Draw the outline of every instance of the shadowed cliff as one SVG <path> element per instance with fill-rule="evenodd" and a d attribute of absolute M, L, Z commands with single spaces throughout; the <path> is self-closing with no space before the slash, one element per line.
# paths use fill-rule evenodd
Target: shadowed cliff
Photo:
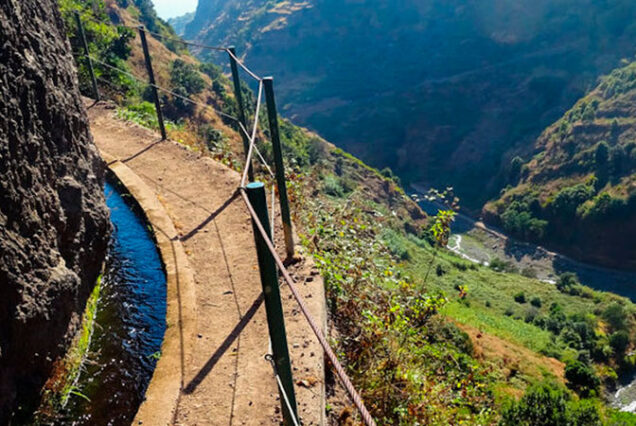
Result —
<path fill-rule="evenodd" d="M 55 360 L 64 353 L 79 324 L 86 300 L 99 274 L 106 250 L 110 226 L 102 192 L 104 167 L 90 136 L 87 119 L 79 95 L 76 73 L 56 2 L 52 0 L 8 0 L 0 4 L 0 423 L 27 421 L 30 405 L 37 401 L 40 388 L 47 378 Z"/>

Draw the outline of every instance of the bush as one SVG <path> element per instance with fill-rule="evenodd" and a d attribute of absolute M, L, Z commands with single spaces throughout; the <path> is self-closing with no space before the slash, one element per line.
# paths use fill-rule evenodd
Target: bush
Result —
<path fill-rule="evenodd" d="M 570 272 L 567 272 L 560 275 L 558 280 L 556 284 L 556 288 L 563 293 L 572 293 L 572 289 L 578 286 L 578 281 L 575 274 Z"/>
<path fill-rule="evenodd" d="M 406 247 L 405 242 L 403 236 L 399 234 L 395 231 L 387 228 L 382 233 L 381 237 L 391 254 L 400 260 L 407 260 L 411 257 L 409 252 Z"/>
<path fill-rule="evenodd" d="M 517 201 L 512 201 L 501 216 L 504 229 L 513 234 L 526 239 L 535 240 L 542 240 L 548 222 L 534 217 L 529 205 L 525 202 Z"/>
<path fill-rule="evenodd" d="M 514 295 L 514 300 L 518 303 L 522 304 L 526 303 L 526 297 L 524 292 L 520 292 Z"/>
<path fill-rule="evenodd" d="M 601 419 L 598 407 L 590 401 L 574 401 L 566 390 L 552 385 L 542 384 L 530 387 L 519 401 L 510 401 L 503 407 L 500 425 L 505 426 L 534 426 L 601 425 Z"/>
<path fill-rule="evenodd" d="M 536 296 L 530 300 L 530 304 L 535 307 L 539 308 L 542 306 L 542 302 L 540 297 Z"/>
<path fill-rule="evenodd" d="M 173 88 L 182 87 L 189 94 L 199 94 L 205 87 L 205 82 L 194 65 L 187 63 L 180 59 L 177 59 L 172 62 L 170 72 L 170 78 Z"/>
<path fill-rule="evenodd" d="M 537 272 L 534 268 L 530 267 L 526 267 L 521 270 L 521 275 L 525 277 L 530 278 L 536 279 L 537 277 Z"/>
<path fill-rule="evenodd" d="M 524 162 L 522 158 L 516 155 L 510 162 L 509 171 L 509 182 L 516 183 L 519 179 Z"/>
<path fill-rule="evenodd" d="M 629 335 L 625 330 L 620 330 L 610 335 L 609 343 L 613 350 L 617 358 L 622 357 L 625 353 L 629 344 Z"/>
<path fill-rule="evenodd" d="M 601 141 L 597 146 L 595 152 L 595 160 L 597 168 L 601 168 L 605 166 L 608 160 L 609 156 L 609 150 L 610 150 L 609 146 L 606 141 Z"/>
<path fill-rule="evenodd" d="M 603 311 L 602 316 L 615 331 L 623 329 L 626 327 L 627 314 L 623 306 L 617 302 L 613 302 Z"/>
<path fill-rule="evenodd" d="M 497 272 L 514 272 L 517 270 L 516 269 L 513 264 L 509 261 L 505 261 L 499 258 L 495 257 L 489 262 L 489 268 Z"/>
<path fill-rule="evenodd" d="M 565 188 L 558 192 L 554 200 L 550 205 L 550 208 L 553 214 L 566 219 L 575 215 L 578 207 L 586 201 L 592 198 L 595 192 L 594 188 L 585 184 L 579 184 L 577 185 Z"/>
<path fill-rule="evenodd" d="M 600 381 L 591 367 L 577 360 L 567 362 L 565 369 L 565 377 L 567 381 L 567 385 L 581 395 L 586 396 L 596 392 L 600 385 Z"/>
<path fill-rule="evenodd" d="M 338 177 L 332 174 L 324 176 L 323 183 L 323 190 L 329 195 L 337 197 L 343 197 L 345 192 L 342 186 Z"/>

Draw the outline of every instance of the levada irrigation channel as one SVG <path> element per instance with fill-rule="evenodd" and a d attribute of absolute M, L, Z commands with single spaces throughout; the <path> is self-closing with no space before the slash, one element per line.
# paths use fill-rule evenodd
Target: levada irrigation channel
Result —
<path fill-rule="evenodd" d="M 107 183 L 105 187 L 106 199 L 110 212 L 113 228 L 97 311 L 96 322 L 87 358 L 77 384 L 77 394 L 70 397 L 67 409 L 68 419 L 74 424 L 130 425 L 142 401 L 160 353 L 160 348 L 166 327 L 166 280 L 158 252 L 147 224 L 136 212 L 137 207 L 133 200 L 115 185 Z"/>

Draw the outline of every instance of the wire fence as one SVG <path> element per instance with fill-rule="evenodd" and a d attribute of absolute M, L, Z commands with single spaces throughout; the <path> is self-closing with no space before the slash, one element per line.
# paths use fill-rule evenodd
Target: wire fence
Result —
<path fill-rule="evenodd" d="M 86 51 L 82 56 L 92 63 L 97 64 L 111 71 L 120 73 L 140 83 L 153 88 L 180 100 L 210 111 L 235 123 L 239 131 L 247 140 L 246 160 L 240 183 L 239 190 L 243 200 L 256 228 L 261 235 L 284 281 L 288 286 L 295 300 L 322 348 L 327 358 L 360 414 L 366 426 L 375 426 L 375 422 L 365 406 L 363 401 L 330 346 L 320 327 L 313 317 L 298 290 L 282 259 L 278 254 L 274 242 L 275 197 L 276 189 L 274 182 L 276 175 L 256 145 L 259 135 L 259 119 L 262 106 L 264 79 L 255 73 L 240 60 L 232 47 L 220 47 L 191 42 L 149 31 L 142 26 L 132 26 L 124 24 L 115 24 L 86 15 L 80 17 L 99 24 L 130 28 L 149 34 L 159 39 L 180 43 L 187 46 L 227 53 L 230 59 L 248 75 L 258 82 L 257 96 L 251 131 L 247 129 L 245 124 L 240 118 L 224 112 L 210 105 L 176 93 L 172 90 L 147 81 L 126 70 L 117 67 L 95 57 Z M 271 179 L 271 194 L 272 203 L 271 207 L 270 224 L 271 234 L 267 233 L 247 195 L 246 185 L 251 167 L 251 161 L 255 155 Z M 290 401 L 279 376 L 272 356 L 268 354 L 265 359 L 272 364 L 274 375 L 288 410 L 291 414 L 294 425 L 300 424 L 294 413 Z M 96 78 L 116 90 L 116 85 L 101 77 Z M 279 187 L 279 195 L 287 189 Z"/>

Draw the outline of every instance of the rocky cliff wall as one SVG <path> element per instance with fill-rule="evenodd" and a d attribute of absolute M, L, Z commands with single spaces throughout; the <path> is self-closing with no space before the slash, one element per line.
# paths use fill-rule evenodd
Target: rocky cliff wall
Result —
<path fill-rule="evenodd" d="M 102 191 L 104 167 L 89 133 L 87 117 L 81 103 L 73 60 L 55 0 L 3 0 L 0 4 L 0 425 L 10 421 L 20 424 L 25 411 L 38 399 L 39 390 L 49 374 L 54 361 L 63 354 L 76 330 L 88 296 L 98 276 L 106 250 L 110 225 Z"/>

